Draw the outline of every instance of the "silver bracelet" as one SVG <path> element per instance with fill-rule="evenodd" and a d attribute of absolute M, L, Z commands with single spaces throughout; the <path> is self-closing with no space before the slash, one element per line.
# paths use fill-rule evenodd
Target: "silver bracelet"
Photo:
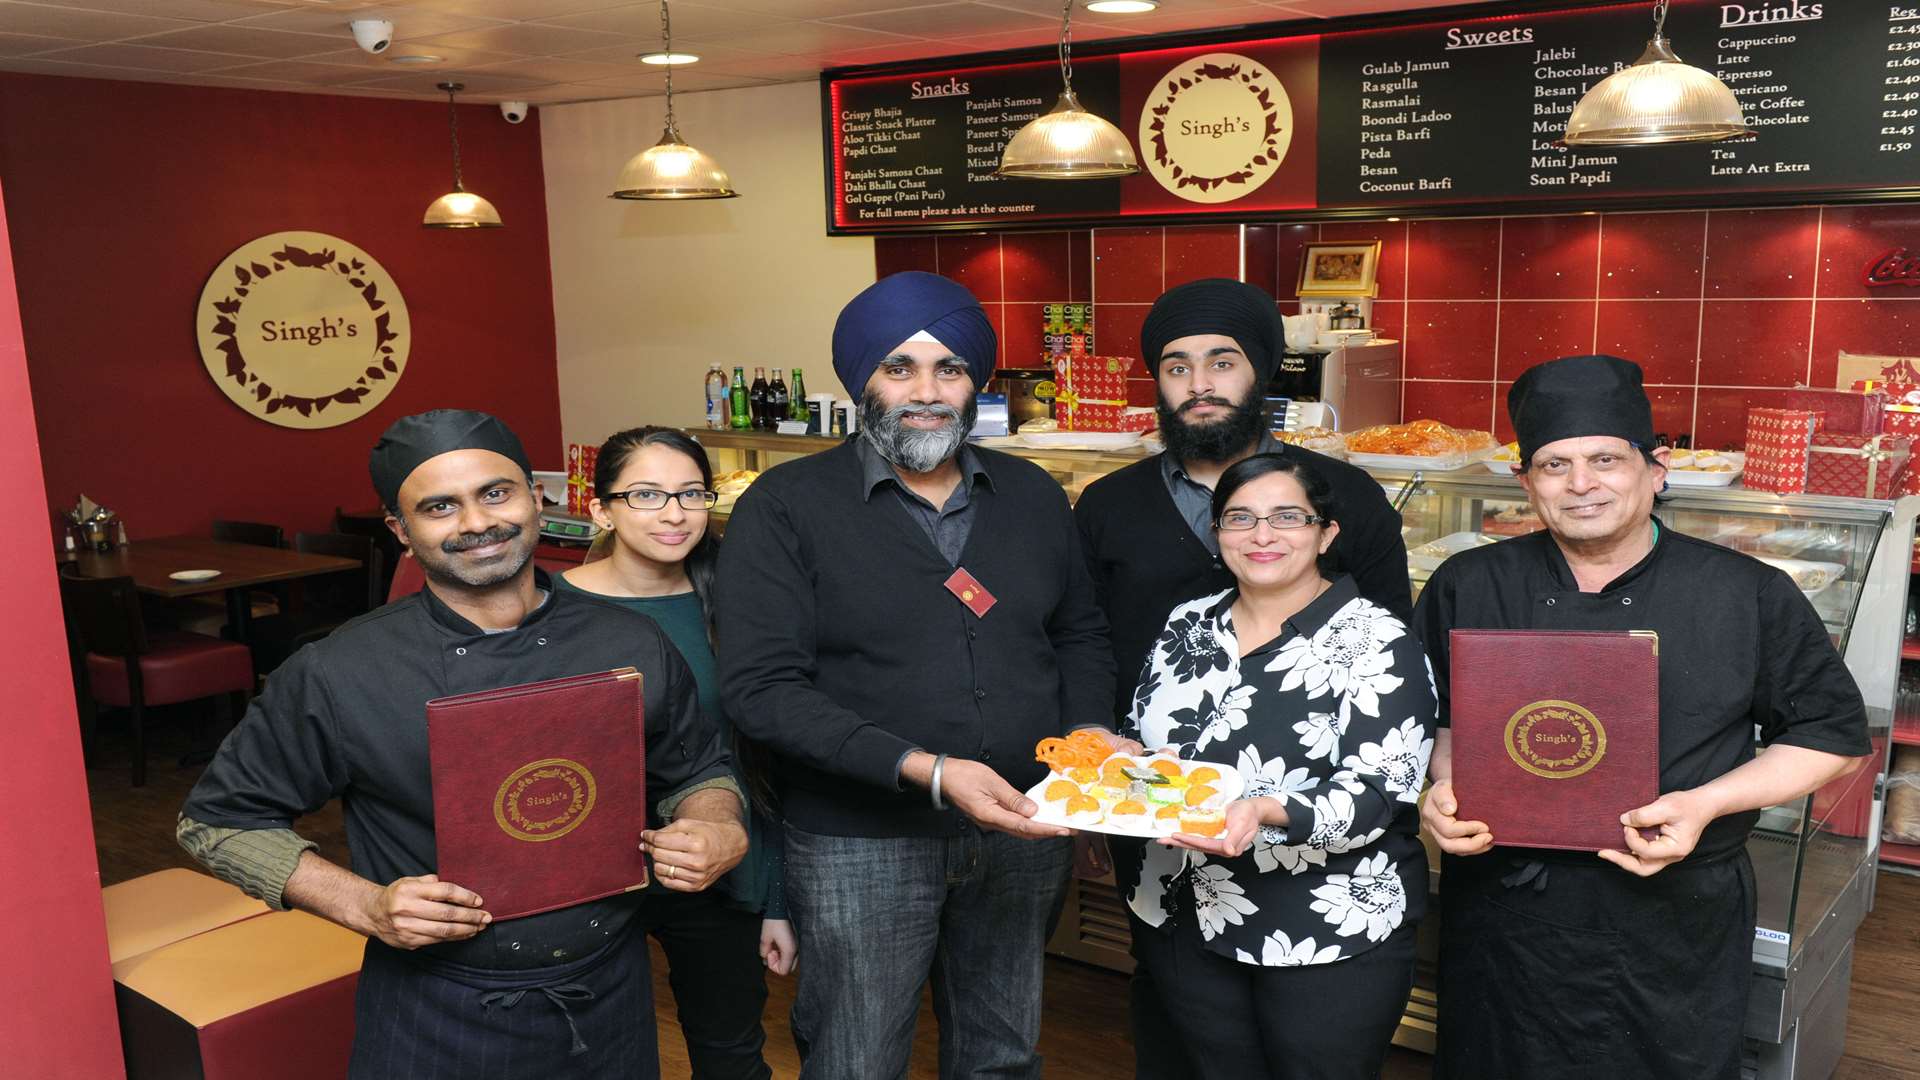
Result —
<path fill-rule="evenodd" d="M 944 753 L 937 755 L 931 771 L 930 793 L 933 808 L 937 810 L 943 810 L 947 808 L 942 795 L 942 776 L 944 764 L 949 756 Z"/>

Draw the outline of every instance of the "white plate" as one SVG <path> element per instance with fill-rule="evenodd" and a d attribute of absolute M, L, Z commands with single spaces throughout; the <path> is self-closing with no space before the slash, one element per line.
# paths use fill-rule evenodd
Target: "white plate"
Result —
<path fill-rule="evenodd" d="M 1486 459 L 1497 451 L 1498 447 L 1486 447 L 1479 450 L 1444 456 L 1425 456 L 1395 455 L 1359 452 L 1348 448 L 1348 461 L 1357 466 L 1366 466 L 1403 470 L 1452 471 Z"/>
<path fill-rule="evenodd" d="M 1411 567 L 1430 572 L 1436 570 L 1448 558 L 1459 553 L 1496 542 L 1496 538 L 1483 537 L 1480 533 L 1463 531 L 1447 535 L 1426 544 L 1418 545 L 1409 550 L 1408 561 Z"/>
<path fill-rule="evenodd" d="M 188 582 L 198 582 L 208 580 L 220 575 L 221 571 L 214 569 L 190 569 L 169 573 L 169 578 L 177 581 Z"/>
<path fill-rule="evenodd" d="M 1492 458 L 1481 461 L 1488 471 L 1500 476 L 1513 477 L 1512 468 L 1518 461 Z"/>
<path fill-rule="evenodd" d="M 1783 571 L 1793 577 L 1796 585 L 1810 601 L 1844 577 L 1846 567 L 1840 564 L 1829 562 L 1818 562 L 1771 556 L 1756 556 L 1760 561 Z M 1819 575 L 1817 586 L 1809 586 L 1802 583 L 1815 575 Z"/>
<path fill-rule="evenodd" d="M 1733 467 L 1725 471 L 1712 471 L 1677 469 L 1669 469 L 1667 475 L 1669 484 L 1678 487 L 1728 487 L 1744 472 L 1744 454 L 1736 453 L 1719 455 L 1730 460 Z"/>
<path fill-rule="evenodd" d="M 1144 827 L 1119 826 L 1104 820 L 1096 824 L 1078 825 L 1069 823 L 1058 803 L 1050 803 L 1043 798 L 1046 787 L 1055 780 L 1067 778 L 1051 771 L 1047 777 L 1028 790 L 1027 794 L 1040 808 L 1033 819 L 1037 822 L 1084 832 L 1097 832 L 1145 838 L 1168 836 L 1177 831 L 1177 826 L 1156 828 L 1150 818 Z M 1244 779 L 1235 767 L 1223 763 L 1197 760 L 1180 762 L 1186 772 L 1204 765 L 1218 770 L 1221 776 L 1213 785 L 1219 792 L 1219 806 L 1223 807 L 1241 795 L 1245 787 Z M 1145 763 L 1155 759 L 1178 760 L 1167 754 L 1150 754 L 1130 758 L 1135 761 Z M 1149 803 L 1150 813 L 1160 805 Z M 1101 799 L 1104 811 L 1110 800 Z M 1126 756 L 1117 754 L 1107 758 Z"/>
<path fill-rule="evenodd" d="M 1021 443 L 1028 447 L 1043 449 L 1074 449 L 1111 450 L 1128 448 L 1140 442 L 1144 432 L 1105 432 L 1057 431 L 1041 433 L 1022 433 L 1017 436 Z"/>

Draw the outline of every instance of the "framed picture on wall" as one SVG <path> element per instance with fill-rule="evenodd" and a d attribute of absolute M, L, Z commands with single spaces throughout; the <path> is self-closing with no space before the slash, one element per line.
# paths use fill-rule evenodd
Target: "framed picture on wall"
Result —
<path fill-rule="evenodd" d="M 1378 268 L 1382 245 L 1382 241 L 1341 243 L 1321 242 L 1308 243 L 1303 253 L 1297 295 L 1303 298 L 1324 297 L 1376 297 L 1378 290 Z"/>

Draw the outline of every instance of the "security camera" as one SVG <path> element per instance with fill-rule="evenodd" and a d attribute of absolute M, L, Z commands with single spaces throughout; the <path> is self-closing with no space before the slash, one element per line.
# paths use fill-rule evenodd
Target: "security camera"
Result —
<path fill-rule="evenodd" d="M 520 124 L 528 117 L 530 108 L 527 101 L 502 101 L 499 106 L 502 115 L 509 124 Z"/>
<path fill-rule="evenodd" d="M 380 54 L 388 49 L 393 39 L 394 25 L 391 21 L 365 19 L 350 21 L 349 25 L 358 46 L 364 51 L 370 54 Z"/>

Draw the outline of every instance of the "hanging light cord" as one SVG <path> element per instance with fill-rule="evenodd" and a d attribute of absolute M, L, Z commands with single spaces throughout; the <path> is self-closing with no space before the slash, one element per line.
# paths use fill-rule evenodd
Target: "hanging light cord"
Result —
<path fill-rule="evenodd" d="M 666 130 L 677 142 L 679 138 L 673 110 L 673 70 L 676 65 L 672 47 L 670 19 L 670 8 L 667 0 L 662 0 L 660 7 L 661 11 L 661 21 L 666 60 Z"/>
<path fill-rule="evenodd" d="M 457 135 L 457 112 L 454 101 L 455 90 L 448 88 L 449 104 L 449 126 L 452 154 L 454 182 L 453 187 L 455 192 L 464 192 L 461 169 L 460 150 Z"/>
<path fill-rule="evenodd" d="M 1071 18 L 1072 0 L 1066 0 L 1063 4 L 1061 37 L 1058 50 L 1064 88 L 1069 95 L 1072 91 L 1071 82 L 1072 69 L 1071 62 Z"/>

